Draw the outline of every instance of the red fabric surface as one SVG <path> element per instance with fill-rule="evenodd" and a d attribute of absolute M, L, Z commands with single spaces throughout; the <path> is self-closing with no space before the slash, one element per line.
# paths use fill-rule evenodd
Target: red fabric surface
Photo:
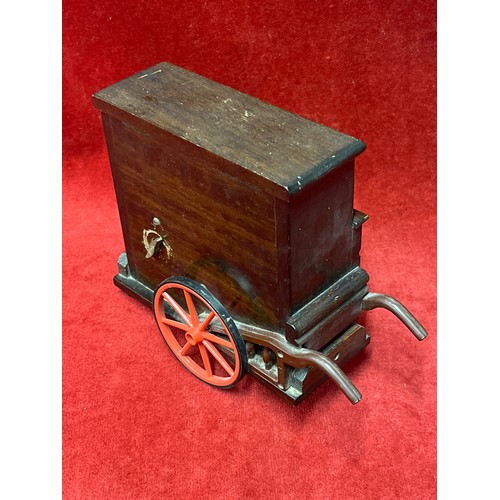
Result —
<path fill-rule="evenodd" d="M 63 14 L 64 103 L 63 224 L 63 492 L 66 499 L 242 498 L 421 499 L 436 498 L 436 6 L 434 1 L 248 1 L 220 2 L 65 0 Z M 91 105 L 90 94 L 136 72 L 165 60 L 362 139 L 368 148 L 357 161 L 355 208 L 371 215 L 363 230 L 362 265 L 370 275 L 370 290 L 394 295 L 408 307 L 429 331 L 429 337 L 420 344 L 393 315 L 380 309 L 363 315 L 360 320 L 372 337 L 370 346 L 344 369 L 365 397 L 354 407 L 329 380 L 297 408 L 290 407 L 249 375 L 232 391 L 218 391 L 201 383 L 180 366 L 160 339 L 151 311 L 120 291 L 111 283 L 123 242 L 99 114 Z"/>

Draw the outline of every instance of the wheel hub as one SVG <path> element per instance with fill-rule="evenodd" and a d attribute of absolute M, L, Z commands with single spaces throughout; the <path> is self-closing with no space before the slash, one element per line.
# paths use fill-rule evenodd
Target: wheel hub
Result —
<path fill-rule="evenodd" d="M 203 338 L 203 330 L 201 330 L 200 325 L 196 325 L 198 326 L 192 328 L 186 332 L 185 337 L 187 341 L 190 345 L 195 346 L 202 342 Z"/>

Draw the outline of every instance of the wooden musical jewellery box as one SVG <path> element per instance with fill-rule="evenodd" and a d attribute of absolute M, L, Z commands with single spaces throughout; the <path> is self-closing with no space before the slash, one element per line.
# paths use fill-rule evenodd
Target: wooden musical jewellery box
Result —
<path fill-rule="evenodd" d="M 115 285 L 152 307 L 161 335 L 181 364 L 201 380 L 216 387 L 230 388 L 248 371 L 294 405 L 330 376 L 353 404 L 362 397 L 340 367 L 369 344 L 370 337 L 356 321 L 361 311 L 383 306 L 397 315 L 420 341 L 428 335 L 414 317 L 395 298 L 368 292 L 368 273 L 360 267 L 361 231 L 367 215 L 353 209 L 355 158 L 366 148 L 362 141 L 280 109 L 168 63 L 161 63 L 96 93 L 92 100 L 101 113 L 117 199 L 126 251 L 119 257 Z"/>

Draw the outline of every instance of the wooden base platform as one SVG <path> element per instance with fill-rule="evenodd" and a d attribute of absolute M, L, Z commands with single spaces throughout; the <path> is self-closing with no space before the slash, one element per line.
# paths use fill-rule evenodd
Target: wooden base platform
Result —
<path fill-rule="evenodd" d="M 308 351 L 297 346 L 293 346 L 286 339 L 284 333 L 271 332 L 255 326 L 236 321 L 235 322 L 245 341 L 261 338 L 272 339 L 264 346 L 255 343 L 249 353 L 248 363 L 250 372 L 258 381 L 269 387 L 281 397 L 293 405 L 297 405 L 329 377 L 319 366 L 303 366 L 293 367 L 285 363 L 297 357 L 292 357 L 282 354 L 288 349 L 279 349 L 276 345 L 288 345 L 290 349 Z M 326 346 L 318 352 L 329 358 L 338 366 L 342 366 L 355 356 L 370 343 L 370 337 L 362 326 L 353 323 L 338 335 Z M 151 307 L 153 300 L 154 291 L 137 281 L 129 272 L 126 254 L 122 253 L 118 261 L 119 272 L 114 278 L 115 285 L 147 306 Z M 279 340 L 273 343 L 273 339 Z"/>

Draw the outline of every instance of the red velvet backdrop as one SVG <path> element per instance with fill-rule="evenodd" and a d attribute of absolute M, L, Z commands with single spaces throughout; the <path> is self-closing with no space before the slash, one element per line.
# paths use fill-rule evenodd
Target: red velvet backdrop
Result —
<path fill-rule="evenodd" d="M 65 0 L 63 17 L 64 103 L 63 227 L 64 231 L 63 348 L 63 490 L 66 499 L 241 498 L 374 498 L 428 499 L 436 497 L 436 6 L 434 1 L 370 0 L 286 0 L 209 1 Z M 90 94 L 163 59 L 364 140 L 368 147 L 357 162 L 355 207 L 371 215 L 363 234 L 362 265 L 371 275 L 370 288 L 399 298 L 429 330 L 429 338 L 420 344 L 390 313 L 378 309 L 360 318 L 373 338 L 370 347 L 345 369 L 365 397 L 355 407 L 328 381 L 295 410 L 248 375 L 232 392 L 213 390 L 188 374 L 171 355 L 158 334 L 151 311 L 115 288 L 112 279 L 123 243 L 99 114 L 92 106 Z"/>

